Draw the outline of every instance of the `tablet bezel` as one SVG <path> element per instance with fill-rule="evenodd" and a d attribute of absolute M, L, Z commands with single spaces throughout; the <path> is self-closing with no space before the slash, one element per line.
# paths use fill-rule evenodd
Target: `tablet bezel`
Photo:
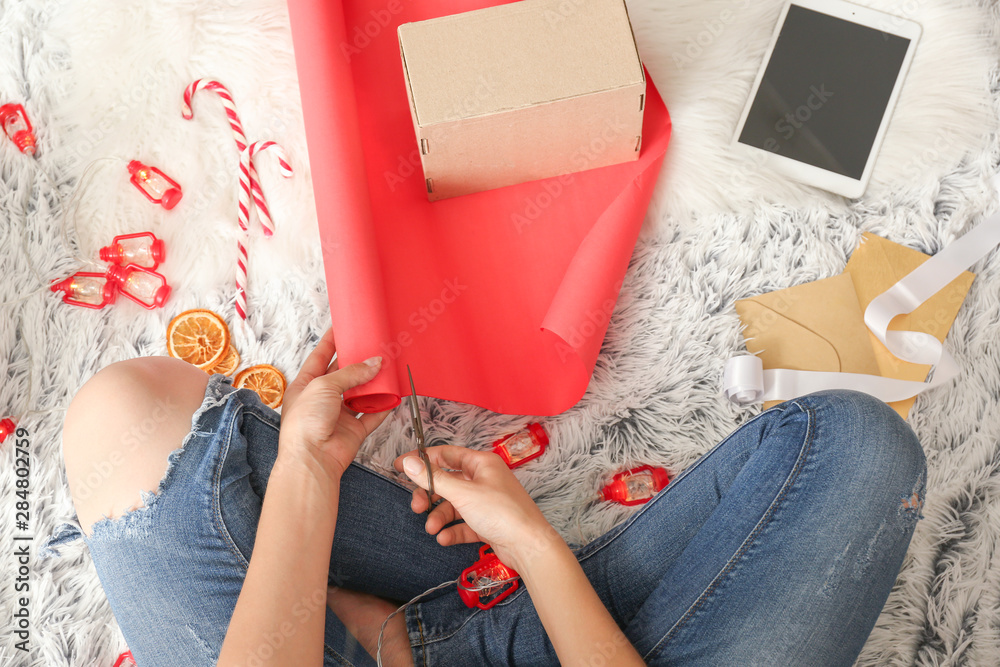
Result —
<path fill-rule="evenodd" d="M 842 0 L 789 0 L 784 6 L 740 119 L 731 143 L 733 150 L 759 160 L 775 171 L 792 179 L 850 198 L 860 197 L 866 189 L 889 122 L 914 55 L 916 46 L 922 33 L 922 27 L 914 21 Z M 739 140 L 790 8 L 792 4 L 910 40 L 903 60 L 860 179 L 856 179 L 741 142 Z"/>

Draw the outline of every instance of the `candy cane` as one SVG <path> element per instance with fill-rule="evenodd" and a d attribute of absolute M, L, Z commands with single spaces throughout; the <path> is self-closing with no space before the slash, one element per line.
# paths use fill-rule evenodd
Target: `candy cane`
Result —
<path fill-rule="evenodd" d="M 235 305 L 238 314 L 243 320 L 247 320 L 246 305 L 247 262 L 248 256 L 246 245 L 249 229 L 251 189 L 251 175 L 253 171 L 253 159 L 259 152 L 270 149 L 276 154 L 281 173 L 285 178 L 289 178 L 293 175 L 293 171 L 285 153 L 281 146 L 272 141 L 252 143 L 241 151 L 240 160 L 240 180 L 238 221 L 243 233 L 238 245 L 239 253 L 237 273 L 237 293 Z"/>
<path fill-rule="evenodd" d="M 187 120 L 193 119 L 192 98 L 199 90 L 206 89 L 211 90 L 217 94 L 222 101 L 238 149 L 241 153 L 247 148 L 248 142 L 231 94 L 227 88 L 218 81 L 207 79 L 197 79 L 184 90 L 182 116 Z M 272 236 L 274 228 L 256 170 L 251 161 L 250 168 L 250 184 L 257 214 L 263 228 L 265 236 Z"/>

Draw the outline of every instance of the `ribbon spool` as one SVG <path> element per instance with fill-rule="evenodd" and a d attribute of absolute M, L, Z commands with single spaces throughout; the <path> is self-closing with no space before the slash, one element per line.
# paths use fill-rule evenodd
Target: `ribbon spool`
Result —
<path fill-rule="evenodd" d="M 959 369 L 955 361 L 936 338 L 926 333 L 914 331 L 889 331 L 889 324 L 895 317 L 912 312 L 994 249 L 1000 242 L 1000 213 L 996 213 L 918 267 L 870 302 L 864 313 L 865 324 L 893 355 L 904 361 L 931 366 L 931 379 L 923 383 L 863 374 L 805 371 L 786 369 L 763 369 L 762 361 L 754 355 L 731 357 L 726 364 L 723 377 L 723 394 L 733 403 L 743 406 L 763 401 L 786 400 L 823 390 L 842 389 L 865 392 L 888 403 L 910 398 L 924 391 L 946 384 L 959 375 Z M 1000 177 L 994 179 L 994 188 L 1000 191 Z"/>

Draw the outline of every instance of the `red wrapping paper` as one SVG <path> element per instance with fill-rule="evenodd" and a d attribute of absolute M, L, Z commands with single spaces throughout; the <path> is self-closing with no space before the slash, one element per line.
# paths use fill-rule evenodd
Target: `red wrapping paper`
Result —
<path fill-rule="evenodd" d="M 396 31 L 399 24 L 500 4 L 486 0 L 382 0 L 288 0 L 330 305 L 340 363 L 344 365 L 382 355 L 384 368 L 375 380 L 346 394 L 348 406 L 363 413 L 392 409 L 409 391 L 405 366 L 410 365 L 419 394 L 478 405 L 503 414 L 555 415 L 574 405 L 585 392 L 667 148 L 671 130 L 669 115 L 648 74 L 642 150 L 638 161 L 428 203 L 406 93 Z M 580 147 L 583 159 L 601 148 L 596 144 Z"/>

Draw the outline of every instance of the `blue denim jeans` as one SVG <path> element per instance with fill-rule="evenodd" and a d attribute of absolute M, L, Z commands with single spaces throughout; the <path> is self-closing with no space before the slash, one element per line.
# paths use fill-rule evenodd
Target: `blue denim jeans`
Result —
<path fill-rule="evenodd" d="M 912 431 L 891 409 L 864 393 L 824 392 L 786 402 L 751 419 L 686 470 L 630 518 L 576 552 L 585 573 L 631 643 L 650 665 L 851 665 L 861 649 L 893 585 L 922 506 L 925 475 L 924 454 Z M 144 508 L 97 522 L 88 538 L 75 520 L 63 525 L 50 540 L 45 555 L 58 555 L 58 545 L 83 537 L 124 637 L 141 667 L 215 664 L 251 558 L 262 502 L 277 449 L 280 416 L 261 404 L 254 392 L 235 389 L 224 375 L 213 375 L 182 447 L 170 455 L 168 468 L 156 494 L 143 494 Z M 477 559 L 478 544 L 442 547 L 422 529 L 424 518 L 409 510 L 410 490 L 393 480 L 355 463 L 344 475 L 328 582 L 402 602 L 453 578 Z M 524 587 L 489 610 L 468 609 L 450 586 L 407 608 L 405 619 L 416 665 L 558 665 L 556 656 Z M 294 615 L 300 620 L 315 612 L 326 614 L 325 665 L 371 665 L 375 663 L 321 600 L 302 600 Z M 295 618 L 279 633 L 263 639 L 260 657 L 283 641 L 295 641 Z M 587 665 L 611 665 L 619 648 L 610 643 L 594 653 Z"/>

